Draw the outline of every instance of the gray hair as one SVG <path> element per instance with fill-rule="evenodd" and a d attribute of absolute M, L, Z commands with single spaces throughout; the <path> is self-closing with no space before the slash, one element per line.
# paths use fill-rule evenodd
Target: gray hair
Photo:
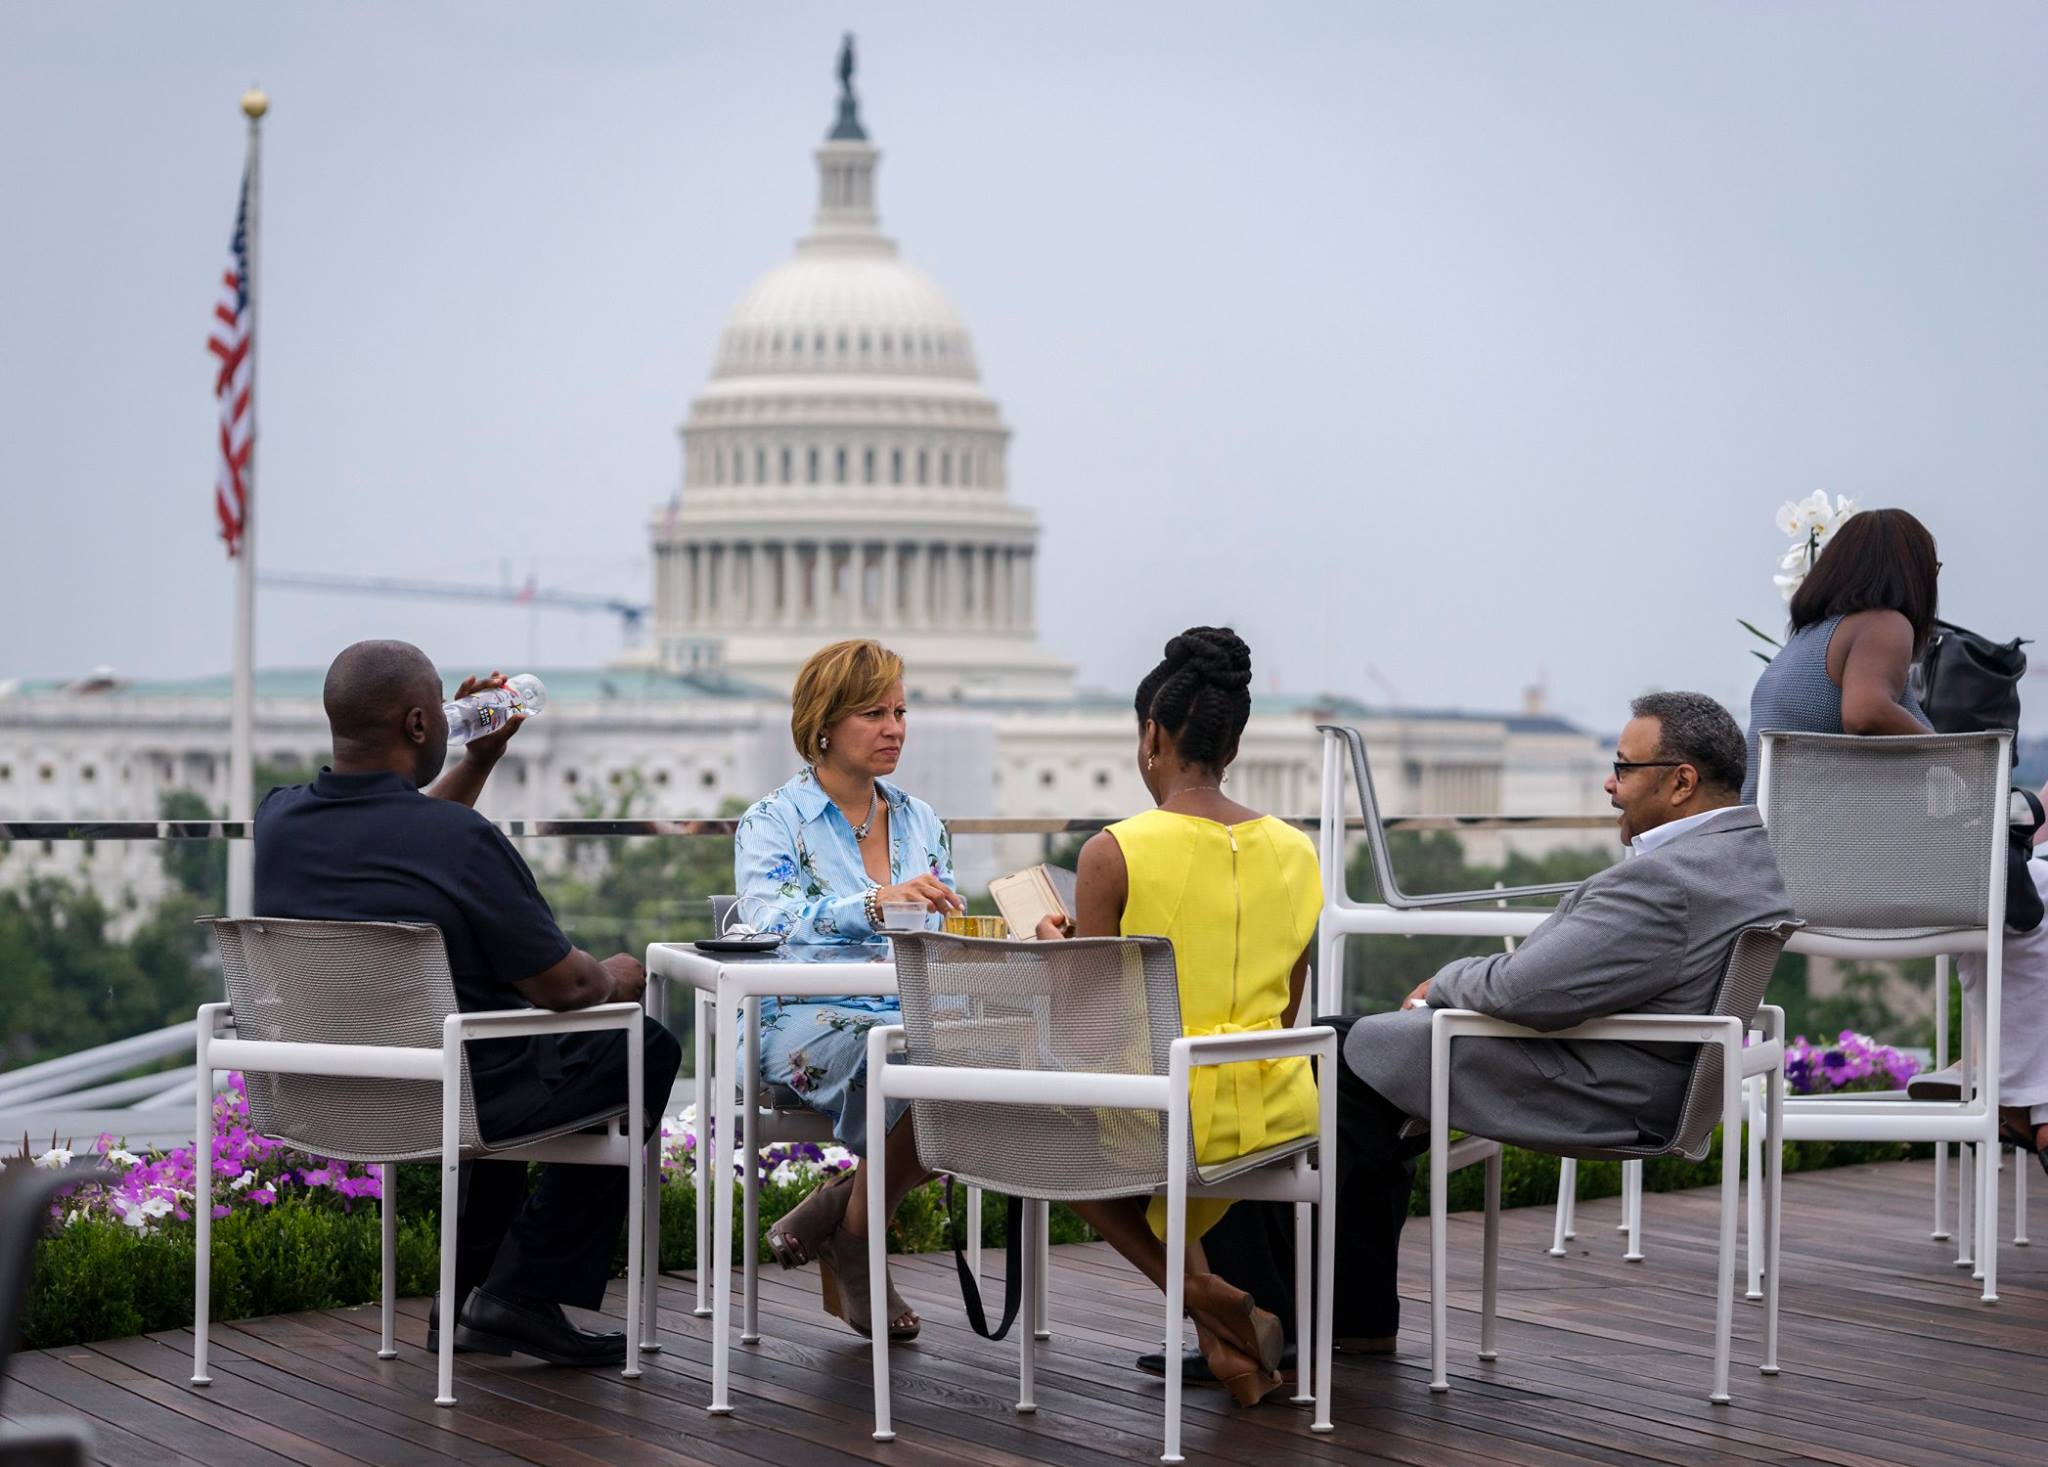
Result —
<path fill-rule="evenodd" d="M 1703 785 L 1726 791 L 1739 791 L 1744 785 L 1747 768 L 1747 744 L 1745 734 L 1729 712 L 1715 699 L 1696 692 L 1672 691 L 1647 694 L 1632 701 L 1631 712 L 1637 718 L 1655 718 L 1661 723 L 1657 755 L 1694 765 Z"/>

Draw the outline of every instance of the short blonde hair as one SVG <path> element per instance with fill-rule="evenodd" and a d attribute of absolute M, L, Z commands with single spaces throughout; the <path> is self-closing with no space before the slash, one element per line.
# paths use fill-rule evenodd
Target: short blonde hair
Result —
<path fill-rule="evenodd" d="M 813 654 L 800 669 L 793 688 L 791 731 L 796 750 L 805 762 L 814 764 L 823 751 L 823 741 L 829 729 L 839 721 L 879 701 L 904 674 L 903 659 L 871 639 L 851 639 L 834 643 Z"/>

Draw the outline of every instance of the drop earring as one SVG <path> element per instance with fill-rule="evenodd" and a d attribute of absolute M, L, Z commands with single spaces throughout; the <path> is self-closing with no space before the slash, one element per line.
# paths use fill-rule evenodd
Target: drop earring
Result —
<path fill-rule="evenodd" d="M 819 747 L 821 752 L 829 748 L 829 736 L 821 734 L 819 738 Z"/>
<path fill-rule="evenodd" d="M 1156 763 L 1156 755 L 1149 755 L 1146 761 L 1146 767 L 1148 771 L 1154 770 Z"/>

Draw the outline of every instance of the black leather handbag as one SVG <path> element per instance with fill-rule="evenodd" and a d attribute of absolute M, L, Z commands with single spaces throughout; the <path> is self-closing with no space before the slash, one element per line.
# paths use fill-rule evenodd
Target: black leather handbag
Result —
<path fill-rule="evenodd" d="M 2019 683 L 2027 670 L 2026 638 L 1999 644 L 1963 627 L 1938 620 L 1917 663 L 1914 691 L 1930 723 L 1937 732 L 1958 733 L 2002 729 L 2018 731 L 2020 710 Z"/>
<path fill-rule="evenodd" d="M 1960 733 L 2002 729 L 2017 733 L 2020 713 L 2019 682 L 2027 670 L 2026 638 L 1999 644 L 1960 626 L 1938 620 L 1912 674 L 1913 689 L 1931 726 L 1939 733 Z M 2031 824 L 2022 815 L 2009 828 L 2007 927 L 2013 933 L 2031 932 L 2048 916 L 2028 868 L 2034 832 L 2041 823 L 2041 803 L 2029 792 L 2015 789 L 2012 797 L 2030 806 Z"/>

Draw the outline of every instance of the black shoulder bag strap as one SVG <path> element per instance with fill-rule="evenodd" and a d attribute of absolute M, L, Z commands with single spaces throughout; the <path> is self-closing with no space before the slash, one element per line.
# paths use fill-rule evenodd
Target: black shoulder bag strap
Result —
<path fill-rule="evenodd" d="M 980 1292 L 966 1258 L 964 1246 L 964 1228 L 956 1228 L 953 1204 L 954 1179 L 949 1174 L 944 1186 L 944 1201 L 964 1306 L 970 1325 L 980 1338 L 1001 1341 L 1011 1328 L 1019 1308 L 1022 1282 L 1022 1199 L 1013 1196 L 1006 1199 L 1006 1270 L 1002 1318 L 993 1332 L 989 1329 Z"/>

